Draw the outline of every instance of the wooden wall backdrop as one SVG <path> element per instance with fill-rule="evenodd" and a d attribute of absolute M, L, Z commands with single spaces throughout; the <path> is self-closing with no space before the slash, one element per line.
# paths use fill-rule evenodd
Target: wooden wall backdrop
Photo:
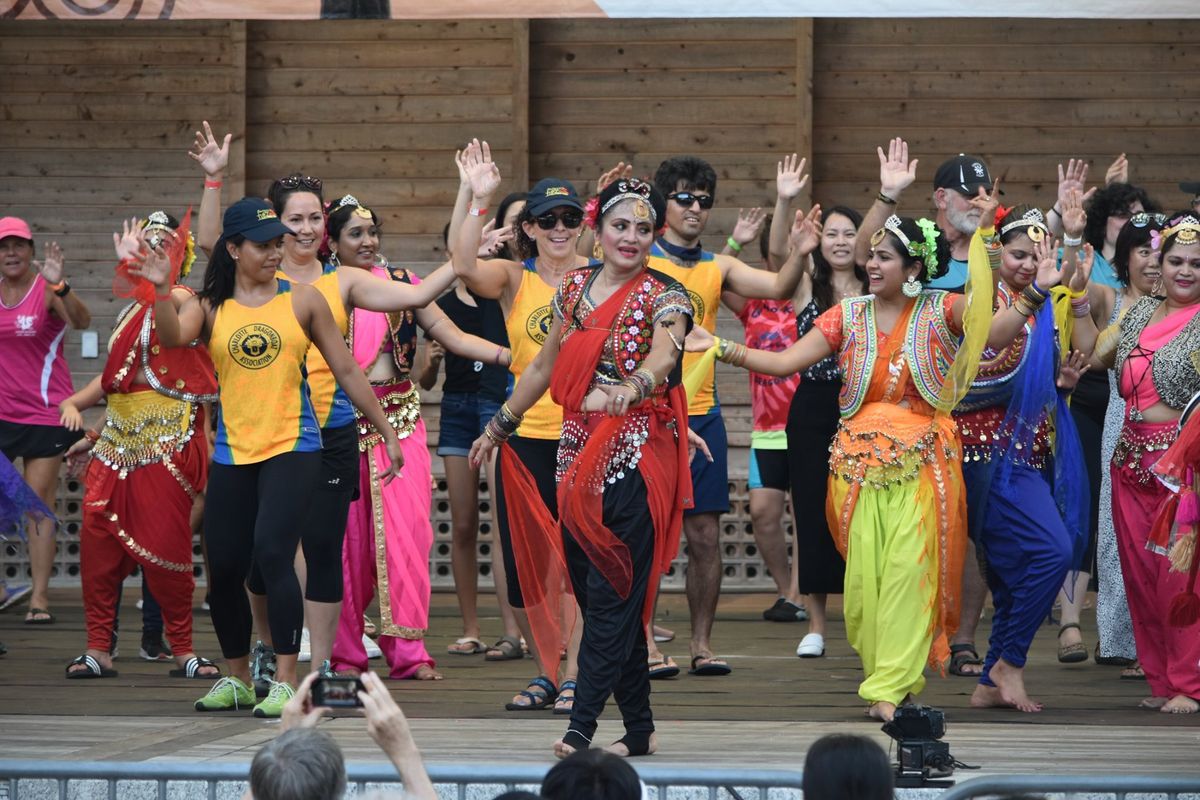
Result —
<path fill-rule="evenodd" d="M 904 200 L 904 212 L 926 214 L 936 164 L 959 151 L 981 155 L 1007 182 L 1006 202 L 1052 202 L 1056 164 L 1070 155 L 1088 158 L 1096 181 L 1117 152 L 1129 153 L 1133 178 L 1168 208 L 1183 204 L 1178 180 L 1200 180 L 1195 135 L 1200 109 L 1191 55 L 1200 43 L 1199 21 L 819 20 L 596 21 L 592 20 L 229 22 L 0 22 L 0 197 L 0 213 L 27 217 L 40 240 L 64 243 L 71 282 L 91 306 L 102 346 L 121 302 L 111 298 L 111 232 L 122 217 L 162 207 L 178 214 L 200 195 L 200 173 L 185 154 L 201 119 L 236 135 L 223 201 L 264 191 L 271 179 L 294 169 L 323 177 L 329 198 L 350 191 L 385 217 L 385 254 L 424 273 L 445 259 L 441 236 L 458 183 L 451 156 L 472 135 L 488 139 L 510 191 L 548 174 L 564 177 L 590 192 L 600 171 L 623 159 L 648 176 L 667 155 L 694 154 L 710 160 L 719 174 L 718 202 L 704 243 L 719 250 L 741 207 L 773 204 L 775 163 L 787 152 L 810 155 L 815 200 L 865 206 L 877 187 L 876 146 L 902 134 L 922 161 L 918 184 Z M 732 473 L 744 477 L 750 418 L 746 375 L 721 366 L 717 377 L 730 435 Z M 744 498 L 739 496 L 724 532 L 743 544 L 732 580 L 756 586 Z M 103 362 L 80 359 L 80 336 L 72 332 L 67 346 L 78 386 L 93 377 Z M 431 442 L 437 442 L 437 395 L 424 397 Z M 722 334 L 740 336 L 739 324 L 728 313 L 719 321 Z M 439 536 L 448 532 L 441 495 L 434 506 Z M 446 564 L 435 551 L 436 582 Z"/>

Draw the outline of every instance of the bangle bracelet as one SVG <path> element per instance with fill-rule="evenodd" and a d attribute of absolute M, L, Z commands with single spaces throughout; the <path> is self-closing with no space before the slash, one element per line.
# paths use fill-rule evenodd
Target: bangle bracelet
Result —
<path fill-rule="evenodd" d="M 84 437 L 90 441 L 94 444 L 100 439 L 100 434 L 94 430 L 90 429 L 84 432 Z"/>
<path fill-rule="evenodd" d="M 1062 242 L 1065 247 L 1078 247 L 1082 245 L 1083 241 L 1083 236 L 1075 237 L 1071 237 L 1064 234 Z"/>
<path fill-rule="evenodd" d="M 61 298 L 65 297 L 71 291 L 71 287 L 68 282 L 64 279 L 57 284 L 51 287 L 55 295 Z"/>
<path fill-rule="evenodd" d="M 1091 310 L 1090 301 L 1080 304 L 1072 303 L 1072 313 L 1075 318 L 1083 318 L 1089 316 Z"/>
<path fill-rule="evenodd" d="M 1062 219 L 1062 212 L 1058 208 L 1056 204 L 1054 204 L 1048 213 L 1053 213 L 1057 215 Z"/>
<path fill-rule="evenodd" d="M 881 190 L 877 195 L 877 200 L 885 204 L 893 206 L 897 205 L 898 200 L 894 199 L 887 195 Z"/>
<path fill-rule="evenodd" d="M 743 250 L 743 246 L 739 243 L 731 236 L 729 236 L 726 243 L 735 253 L 739 253 Z"/>
<path fill-rule="evenodd" d="M 502 346 L 498 346 L 496 354 L 496 365 L 503 366 L 503 352 L 505 348 Z"/>
<path fill-rule="evenodd" d="M 219 179 L 215 180 L 208 179 L 206 178 L 204 182 L 204 189 L 219 189 L 223 186 L 223 182 Z"/>
<path fill-rule="evenodd" d="M 485 206 L 481 207 L 477 207 L 472 204 L 468 209 L 468 214 L 472 216 L 480 217 L 486 214 L 489 209 Z"/>

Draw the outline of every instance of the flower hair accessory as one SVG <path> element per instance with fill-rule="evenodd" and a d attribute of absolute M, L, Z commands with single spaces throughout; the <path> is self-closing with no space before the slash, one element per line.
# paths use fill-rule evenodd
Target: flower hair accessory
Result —
<path fill-rule="evenodd" d="M 1026 233 L 1033 242 L 1037 243 L 1044 240 L 1048 232 L 1044 216 L 1040 210 L 1033 208 L 1027 211 L 1019 218 L 1008 223 L 999 229 L 999 234 L 1003 235 L 1012 230 L 1020 228 L 1027 228 Z"/>
<path fill-rule="evenodd" d="M 1150 233 L 1150 242 L 1152 251 L 1157 253 L 1161 251 L 1163 240 L 1162 232 L 1159 230 L 1152 230 Z"/>
<path fill-rule="evenodd" d="M 993 227 L 998 228 L 1002 220 L 1007 216 L 1011 209 L 1000 205 L 998 205 L 995 212 L 993 223 Z"/>
<path fill-rule="evenodd" d="M 597 228 L 600 204 L 598 196 L 594 196 L 587 201 L 584 208 L 584 224 L 588 227 L 594 230 Z"/>
<path fill-rule="evenodd" d="M 922 231 L 923 241 L 918 242 L 910 240 L 901 228 L 902 220 L 896 215 L 891 215 L 885 222 L 884 226 L 871 237 L 871 247 L 877 246 L 888 232 L 896 236 L 910 257 L 921 259 L 925 265 L 927 278 L 933 279 L 938 265 L 936 239 L 940 234 L 934 221 L 924 218 L 915 221 Z"/>
<path fill-rule="evenodd" d="M 922 257 L 926 268 L 926 275 L 928 279 L 933 279 L 939 265 L 937 254 L 937 238 L 941 235 L 935 222 L 927 218 L 921 218 L 917 220 L 917 224 L 921 229 L 924 237 Z"/>

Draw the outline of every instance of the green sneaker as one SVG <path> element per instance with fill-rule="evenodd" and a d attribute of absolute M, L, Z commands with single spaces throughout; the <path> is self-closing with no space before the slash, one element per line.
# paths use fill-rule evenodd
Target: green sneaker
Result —
<path fill-rule="evenodd" d="M 218 680 L 205 696 L 196 701 L 194 705 L 196 711 L 212 711 L 235 710 L 254 705 L 256 698 L 253 688 L 249 686 L 236 677 L 228 676 Z"/>
<path fill-rule="evenodd" d="M 279 718 L 286 703 L 294 696 L 295 692 L 291 685 L 285 682 L 272 682 L 270 691 L 267 697 L 256 705 L 253 710 L 253 716 L 261 718 Z"/>

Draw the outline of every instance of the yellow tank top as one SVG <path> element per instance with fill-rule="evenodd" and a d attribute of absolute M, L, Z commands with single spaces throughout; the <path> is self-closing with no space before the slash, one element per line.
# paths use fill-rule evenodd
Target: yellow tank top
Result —
<path fill-rule="evenodd" d="M 505 322 L 512 355 L 512 363 L 509 369 L 514 379 L 514 387 L 519 382 L 521 375 L 540 351 L 548 335 L 552 321 L 551 303 L 557 288 L 549 286 L 537 273 L 532 259 L 527 259 L 521 282 Z M 532 439 L 557 440 L 561 437 L 563 415 L 561 407 L 553 402 L 548 391 L 526 412 L 518 432 L 519 436 Z"/>
<path fill-rule="evenodd" d="M 210 353 L 218 376 L 219 402 L 213 460 L 218 464 L 236 465 L 257 463 L 287 452 L 312 452 L 321 450 L 321 436 L 306 380 L 305 360 L 311 343 L 295 316 L 292 305 L 292 285 L 287 281 L 279 278 L 277 294 L 263 306 L 251 308 L 229 298 L 217 309 L 210 337 Z"/>
<path fill-rule="evenodd" d="M 664 250 L 655 242 L 649 255 L 648 266 L 680 281 L 685 288 L 694 306 L 694 324 L 715 334 L 722 283 L 721 271 L 714 255 L 704 250 L 701 260 L 691 267 L 682 267 L 671 261 Z M 715 363 L 710 363 L 699 389 L 690 400 L 688 410 L 689 416 L 701 416 L 712 413 L 719 413 L 719 402 L 715 388 Z M 701 359 L 704 353 L 686 352 L 683 357 L 682 370 L 685 375 L 693 363 Z"/>
<path fill-rule="evenodd" d="M 308 382 L 316 416 L 322 428 L 337 428 L 354 423 L 355 419 L 353 407 L 345 393 L 337 383 L 324 357 L 318 348 L 313 347 L 308 350 L 307 363 Z M 348 315 L 341 297 L 338 279 L 338 268 L 331 264 L 325 264 L 321 275 L 311 284 L 324 298 L 344 339 L 348 333 Z M 283 277 L 294 280 L 280 272 Z"/>

